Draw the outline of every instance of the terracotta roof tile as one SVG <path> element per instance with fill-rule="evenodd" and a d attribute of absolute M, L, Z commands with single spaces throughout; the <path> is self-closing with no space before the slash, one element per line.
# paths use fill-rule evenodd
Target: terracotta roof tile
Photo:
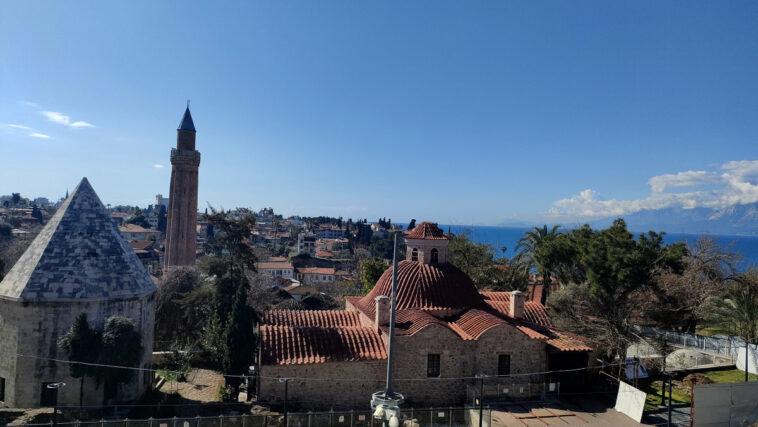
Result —
<path fill-rule="evenodd" d="M 294 310 L 290 311 L 275 311 L 266 312 L 263 320 L 265 324 L 260 326 L 262 364 L 269 365 L 319 363 L 337 361 L 379 360 L 387 357 L 385 345 L 378 333 L 371 328 L 360 327 L 359 313 L 341 310 L 317 311 Z"/>
<path fill-rule="evenodd" d="M 449 263 L 437 264 L 424 264 L 420 262 L 403 260 L 398 263 L 397 306 L 399 310 L 406 309 L 441 310 L 479 308 L 486 307 L 476 287 L 469 277 L 456 267 Z M 392 286 L 392 267 L 385 271 L 369 294 L 362 298 L 356 307 L 373 312 L 374 300 L 379 295 L 390 296 Z"/>
<path fill-rule="evenodd" d="M 386 359 L 387 355 L 383 341 L 375 331 L 369 328 L 357 328 L 297 327 L 274 325 L 262 325 L 260 329 L 261 343 L 261 364 L 266 365 L 276 365 L 318 363 L 341 361 L 378 360 Z"/>
<path fill-rule="evenodd" d="M 335 275 L 335 268 L 311 267 L 304 267 L 302 268 L 297 268 L 297 272 L 301 274 L 312 274 L 331 275 Z"/>
<path fill-rule="evenodd" d="M 275 325 L 296 327 L 300 326 L 309 327 L 315 326 L 320 327 L 360 327 L 360 321 L 358 312 L 341 310 L 316 310 L 312 311 L 300 310 L 274 310 L 265 312 L 262 323 Z"/>
<path fill-rule="evenodd" d="M 428 222 L 422 222 L 413 229 L 409 231 L 405 234 L 405 239 L 422 239 L 445 240 L 449 239 L 445 235 L 443 231 L 438 227 L 436 223 Z"/>
<path fill-rule="evenodd" d="M 547 313 L 547 308 L 538 302 L 532 301 L 525 301 L 524 308 L 525 320 L 530 322 L 549 327 L 552 326 L 550 319 Z M 507 317 L 510 309 L 510 292 L 481 292 L 484 302 L 492 308 Z"/>

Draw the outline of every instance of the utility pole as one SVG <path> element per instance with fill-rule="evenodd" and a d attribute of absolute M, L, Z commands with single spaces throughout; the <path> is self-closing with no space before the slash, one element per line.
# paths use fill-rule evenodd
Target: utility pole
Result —
<path fill-rule="evenodd" d="M 749 369 L 748 371 L 749 365 L 748 367 L 749 361 L 749 342 L 746 337 L 745 342 L 746 347 L 745 367 L 745 382 L 749 382 Z"/>
<path fill-rule="evenodd" d="M 403 404 L 404 398 L 401 394 L 397 393 L 392 390 L 392 371 L 394 355 L 394 338 L 395 332 L 396 310 L 398 251 L 397 233 L 395 232 L 393 242 L 394 249 L 393 254 L 391 304 L 388 343 L 388 357 L 386 379 L 386 386 L 384 391 L 375 392 L 372 396 L 371 406 L 374 411 L 373 417 L 382 420 L 383 427 L 396 427 L 400 425 L 399 417 L 400 414 L 399 405 Z"/>
<path fill-rule="evenodd" d="M 672 418 L 672 379 L 671 373 L 667 373 L 668 377 L 669 392 L 668 407 L 668 426 L 670 427 L 671 426 Z"/>
<path fill-rule="evenodd" d="M 283 427 L 287 427 L 288 414 L 287 413 L 288 391 L 288 383 L 293 379 L 291 378 L 279 378 L 279 382 L 280 382 L 284 383 L 285 387 L 284 402 L 283 415 L 284 413 Z"/>
<path fill-rule="evenodd" d="M 479 407 L 479 427 L 483 427 L 483 404 L 484 396 L 483 392 L 484 380 L 487 376 L 488 375 L 481 374 L 477 374 L 476 377 L 480 380 L 480 384 Z"/>

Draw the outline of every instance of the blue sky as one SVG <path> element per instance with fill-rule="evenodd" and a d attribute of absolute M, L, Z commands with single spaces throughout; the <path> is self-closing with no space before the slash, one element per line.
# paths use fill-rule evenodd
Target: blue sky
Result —
<path fill-rule="evenodd" d="M 377 2 L 333 1 L 209 2 L 0 1 L 0 195 L 14 192 L 57 199 L 87 175 L 104 203 L 146 205 L 159 193 L 168 195 L 170 172 L 169 154 L 186 100 L 190 99 L 201 154 L 199 205 L 271 207 L 286 214 L 429 220 L 461 224 L 494 224 L 509 220 L 588 218 L 680 204 L 687 206 L 713 206 L 758 201 L 758 2 L 455 1 Z"/>

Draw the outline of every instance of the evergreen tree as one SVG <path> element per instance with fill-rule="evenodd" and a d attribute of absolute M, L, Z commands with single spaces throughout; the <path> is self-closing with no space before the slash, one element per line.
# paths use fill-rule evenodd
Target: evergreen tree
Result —
<path fill-rule="evenodd" d="M 68 360 L 73 361 L 87 363 L 93 363 L 97 362 L 100 352 L 100 334 L 88 323 L 86 312 L 81 312 L 76 318 L 68 332 L 60 338 L 58 344 L 67 354 Z M 79 400 L 80 406 L 83 406 L 83 398 L 84 380 L 85 376 L 95 377 L 97 370 L 95 366 L 78 363 L 73 363 L 69 365 L 69 371 L 72 378 L 80 378 L 80 391 Z"/>
<path fill-rule="evenodd" d="M 167 213 L 166 208 L 164 205 L 160 205 L 158 209 L 157 220 L 158 218 L 157 224 L 157 228 L 159 232 L 164 233 L 166 232 L 167 222 Z"/>
<path fill-rule="evenodd" d="M 416 227 L 416 220 L 412 218 L 408 225 L 407 230 L 411 230 Z"/>
<path fill-rule="evenodd" d="M 141 334 L 135 327 L 132 319 L 121 315 L 110 316 L 106 321 L 102 335 L 102 341 L 100 364 L 107 365 L 139 367 L 143 351 Z M 105 389 L 104 398 L 104 404 L 111 398 L 117 397 L 118 384 L 130 381 L 135 374 L 136 370 L 111 368 L 103 366 L 98 369 L 98 379 L 104 382 Z"/>
<path fill-rule="evenodd" d="M 223 340 L 225 344 L 224 348 L 222 368 L 225 375 L 245 375 L 252 360 L 256 344 L 256 339 L 254 333 L 255 314 L 253 309 L 247 305 L 247 289 L 243 286 L 239 286 L 235 295 L 232 310 L 226 323 Z M 233 395 L 237 395 L 241 380 L 237 377 L 227 377 L 226 381 L 228 385 L 232 387 Z"/>

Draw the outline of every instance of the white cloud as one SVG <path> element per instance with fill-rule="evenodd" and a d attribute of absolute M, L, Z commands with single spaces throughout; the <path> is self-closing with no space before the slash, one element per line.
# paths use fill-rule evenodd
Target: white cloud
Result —
<path fill-rule="evenodd" d="M 153 167 L 157 169 L 160 169 L 164 168 L 164 165 L 160 164 L 154 164 Z"/>
<path fill-rule="evenodd" d="M 718 182 L 720 179 L 718 174 L 705 171 L 688 171 L 675 174 L 666 174 L 653 177 L 648 182 L 653 192 L 663 192 L 668 188 L 700 186 Z"/>
<path fill-rule="evenodd" d="M 48 135 L 36 132 L 32 132 L 28 134 L 30 135 L 29 136 L 37 138 L 47 139 L 52 138 Z"/>
<path fill-rule="evenodd" d="M 28 101 L 20 101 L 21 104 L 25 106 L 36 108 L 39 108 L 39 105 L 36 103 Z"/>
<path fill-rule="evenodd" d="M 27 126 L 15 124 L 8 124 L 7 126 L 12 128 L 24 130 L 30 130 L 33 129 Z"/>
<path fill-rule="evenodd" d="M 667 174 L 653 177 L 648 182 L 651 188 L 651 194 L 647 197 L 635 200 L 627 200 L 605 199 L 592 189 L 587 189 L 569 198 L 558 200 L 545 216 L 555 218 L 596 218 L 629 214 L 644 210 L 654 210 L 677 206 L 687 209 L 699 207 L 722 208 L 734 205 L 758 202 L 758 161 L 749 161 L 733 161 L 723 164 L 718 171 L 686 171 L 673 174 Z M 686 187 L 702 187 L 711 186 L 708 190 L 699 190 L 684 192 L 665 192 L 666 189 Z"/>
<path fill-rule="evenodd" d="M 72 128 L 77 128 L 96 127 L 92 124 L 87 122 L 81 121 L 76 121 L 72 122 L 70 117 L 61 113 L 57 112 L 47 111 L 41 111 L 41 114 L 45 116 L 51 122 L 68 126 Z"/>

